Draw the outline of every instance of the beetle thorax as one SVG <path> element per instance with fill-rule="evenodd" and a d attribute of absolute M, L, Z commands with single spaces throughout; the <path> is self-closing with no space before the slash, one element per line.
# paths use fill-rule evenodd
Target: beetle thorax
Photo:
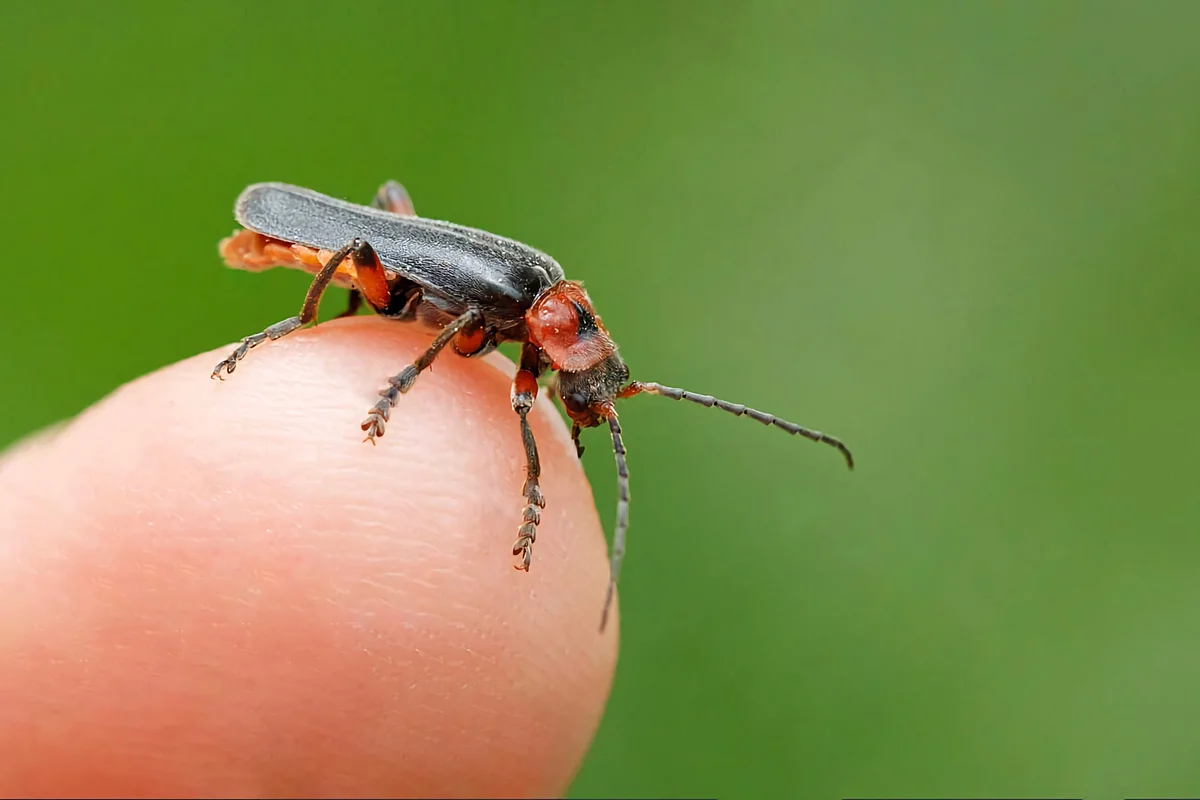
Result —
<path fill-rule="evenodd" d="M 616 352 L 616 347 L 596 313 L 588 296 L 579 282 L 560 281 L 542 293 L 525 314 L 530 341 L 545 352 L 555 369 L 579 373 L 594 367 Z"/>

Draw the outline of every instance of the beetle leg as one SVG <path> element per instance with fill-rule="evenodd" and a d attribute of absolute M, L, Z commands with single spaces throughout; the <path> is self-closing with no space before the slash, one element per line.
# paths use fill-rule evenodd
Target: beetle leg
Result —
<path fill-rule="evenodd" d="M 362 295 L 357 289 L 351 288 L 349 292 L 347 308 L 336 317 L 338 319 L 345 317 L 355 316 L 362 306 L 363 299 Z"/>
<path fill-rule="evenodd" d="M 572 440 L 576 448 L 577 453 L 577 457 L 581 459 L 585 450 L 584 446 L 580 443 L 580 437 L 582 430 L 581 426 L 577 423 L 573 423 L 571 434 Z"/>
<path fill-rule="evenodd" d="M 412 201 L 407 191 L 400 183 L 391 180 L 384 183 L 380 188 L 371 203 L 372 207 L 388 211 L 399 216 L 417 216 Z"/>
<path fill-rule="evenodd" d="M 546 382 L 546 388 L 552 398 L 557 398 L 564 411 L 567 411 L 567 407 L 563 401 L 558 389 L 559 379 L 559 373 L 553 372 Z M 573 422 L 571 437 L 576 449 L 577 457 L 581 459 L 585 450 L 580 440 L 582 430 L 582 426 L 576 422 Z"/>
<path fill-rule="evenodd" d="M 388 181 L 382 185 L 371 202 L 371 207 L 387 211 L 400 216 L 416 216 L 411 199 L 404 187 L 396 181 Z M 359 290 L 351 288 L 348 300 L 348 307 L 336 318 L 355 316 L 362 306 L 363 296 Z M 379 274 L 363 278 L 377 283 L 382 281 L 385 286 L 387 281 L 383 277 L 382 265 L 377 263 L 371 268 Z M 361 274 L 365 268 L 356 264 L 356 270 Z"/>
<path fill-rule="evenodd" d="M 477 309 L 470 309 L 444 327 L 425 352 L 412 364 L 390 379 L 388 388 L 380 391 L 381 398 L 370 411 L 360 427 L 367 433 L 365 440 L 373 443 L 376 438 L 384 435 L 391 408 L 395 406 L 400 395 L 409 391 L 420 373 L 429 367 L 443 348 L 465 327 L 479 321 L 481 314 Z"/>
<path fill-rule="evenodd" d="M 527 417 L 533 407 L 538 391 L 537 376 L 539 369 L 539 350 L 527 342 L 522 349 L 521 366 L 514 378 L 510 394 L 512 407 L 519 417 L 526 458 L 526 478 L 523 489 L 523 495 L 526 501 L 522 523 L 518 530 L 518 537 L 513 546 L 513 555 L 521 556 L 521 563 L 514 567 L 519 570 L 529 571 L 532 554 L 532 546 L 536 539 L 536 532 L 540 519 L 540 511 L 546 504 L 539 485 L 540 463 L 535 440 Z"/>
<path fill-rule="evenodd" d="M 222 371 L 230 375 L 250 350 L 266 341 L 278 339 L 316 320 L 320 301 L 342 262 L 349 257 L 354 265 L 378 264 L 378 258 L 373 248 L 364 240 L 356 239 L 331 255 L 314 279 L 307 292 L 300 314 L 271 325 L 263 331 L 244 338 L 231 355 L 214 368 L 211 377 L 222 378 Z"/>

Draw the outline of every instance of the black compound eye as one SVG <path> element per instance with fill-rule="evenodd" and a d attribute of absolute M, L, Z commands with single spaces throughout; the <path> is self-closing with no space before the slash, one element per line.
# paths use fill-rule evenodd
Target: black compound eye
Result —
<path fill-rule="evenodd" d="M 581 412 L 587 409 L 588 406 L 587 397 L 579 392 L 569 392 L 561 394 L 565 406 L 570 410 L 576 412 Z"/>

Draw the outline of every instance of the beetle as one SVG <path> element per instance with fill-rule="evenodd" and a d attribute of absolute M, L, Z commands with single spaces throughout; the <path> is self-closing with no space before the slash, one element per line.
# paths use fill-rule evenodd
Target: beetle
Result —
<path fill-rule="evenodd" d="M 372 444 L 385 433 L 391 410 L 447 345 L 466 358 L 480 355 L 507 341 L 522 342 L 518 367 L 511 385 L 510 402 L 519 422 L 526 459 L 522 519 L 512 551 L 520 559 L 515 569 L 528 571 L 545 498 L 539 485 L 540 469 L 537 447 L 527 418 L 539 390 L 538 378 L 554 372 L 556 393 L 573 425 L 571 434 L 578 456 L 582 458 L 581 430 L 608 423 L 618 476 L 618 501 L 610 564 L 610 580 L 601 615 L 600 631 L 604 630 L 625 551 L 629 504 L 629 473 L 615 401 L 646 393 L 716 408 L 837 448 L 853 470 L 853 455 L 839 439 L 745 406 L 651 382 L 630 381 L 630 372 L 580 282 L 567 280 L 561 265 L 547 254 L 511 239 L 457 224 L 418 217 L 406 189 L 391 180 L 381 187 L 368 207 L 283 183 L 258 183 L 246 187 L 235 202 L 234 217 L 243 228 L 220 242 L 219 251 L 229 266 L 255 271 L 285 265 L 315 273 L 299 314 L 246 337 L 211 373 L 215 379 L 231 374 L 250 350 L 315 322 L 321 296 L 332 283 L 351 289 L 349 306 L 340 316 L 355 314 L 364 302 L 383 318 L 421 322 L 440 331 L 424 353 L 389 380 L 360 426 Z"/>

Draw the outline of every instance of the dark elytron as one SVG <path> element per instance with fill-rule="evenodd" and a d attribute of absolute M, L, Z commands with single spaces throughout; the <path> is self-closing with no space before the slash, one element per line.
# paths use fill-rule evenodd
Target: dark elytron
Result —
<path fill-rule="evenodd" d="M 421 321 L 441 330 L 425 353 L 390 379 L 360 426 L 371 443 L 384 434 L 392 408 L 449 343 L 461 356 L 479 356 L 505 341 L 523 341 L 519 366 L 512 384 L 511 404 L 518 417 L 526 458 L 525 505 L 513 550 L 518 569 L 529 570 L 544 497 L 539 485 L 540 469 L 537 448 L 528 419 L 544 373 L 556 371 L 556 392 L 573 424 L 571 436 L 581 457 L 581 429 L 608 424 L 616 459 L 619 495 L 608 590 L 600 619 L 603 631 L 623 558 L 628 521 L 629 475 L 615 401 L 645 392 L 719 408 L 837 448 L 853 469 L 852 453 L 837 439 L 741 405 L 653 383 L 629 382 L 629 371 L 581 285 L 567 280 L 554 258 L 519 242 L 460 225 L 417 217 L 407 191 L 395 181 L 383 185 L 369 208 L 282 183 L 254 184 L 243 191 L 235 204 L 235 218 L 245 228 L 221 242 L 220 252 L 229 265 L 252 271 L 287 265 L 316 273 L 299 314 L 243 339 L 237 348 L 212 371 L 213 378 L 231 373 L 252 348 L 314 322 L 324 289 L 335 283 L 351 289 L 349 308 L 342 315 L 354 314 L 365 301 L 376 313 L 392 319 Z"/>

